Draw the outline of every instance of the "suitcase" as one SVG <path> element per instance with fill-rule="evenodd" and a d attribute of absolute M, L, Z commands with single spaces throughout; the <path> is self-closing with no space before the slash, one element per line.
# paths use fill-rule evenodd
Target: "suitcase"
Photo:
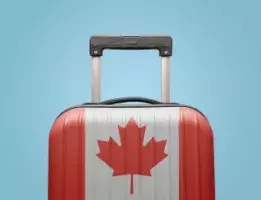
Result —
<path fill-rule="evenodd" d="M 92 58 L 92 102 L 72 107 L 66 110 L 59 115 L 52 126 L 49 137 L 49 171 L 48 200 L 152 200 L 215 200 L 214 159 L 214 145 L 212 129 L 206 117 L 199 111 L 192 107 L 176 103 L 170 103 L 170 76 L 169 72 L 172 53 L 172 38 L 167 36 L 137 36 L 132 37 L 122 36 L 93 36 L 90 40 L 90 54 Z M 147 49 L 158 49 L 162 60 L 162 101 L 139 97 L 129 97 L 100 101 L 100 58 L 104 49 L 132 49 L 136 50 Z M 140 104 L 125 104 L 123 103 L 140 102 Z"/>

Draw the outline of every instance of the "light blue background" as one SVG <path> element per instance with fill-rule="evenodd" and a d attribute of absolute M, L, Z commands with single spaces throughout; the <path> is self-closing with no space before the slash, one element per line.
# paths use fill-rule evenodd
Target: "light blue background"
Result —
<path fill-rule="evenodd" d="M 209 118 L 215 133 L 216 189 L 217 200 L 260 200 L 261 163 L 260 159 L 261 145 L 260 123 L 261 45 L 261 26 L 260 1 L 221 0 L 217 1 L 203 0 L 194 1 L 190 0 L 147 1 L 141 0 L 124 1 L 116 0 L 104 0 L 94 1 L 87 0 L 61 1 L 11 0 L 0 2 L 0 101 L 1 105 L 0 174 L 0 200 L 47 200 L 47 171 L 48 133 L 54 119 L 61 111 L 69 106 L 85 102 L 90 100 L 90 58 L 88 54 L 88 38 L 93 34 L 170 34 L 174 40 L 174 55 L 172 59 L 171 84 L 172 100 L 194 106 L 203 111 Z M 102 99 L 130 95 L 160 98 L 160 59 L 157 51 L 145 52 L 126 52 L 106 51 L 102 63 Z"/>

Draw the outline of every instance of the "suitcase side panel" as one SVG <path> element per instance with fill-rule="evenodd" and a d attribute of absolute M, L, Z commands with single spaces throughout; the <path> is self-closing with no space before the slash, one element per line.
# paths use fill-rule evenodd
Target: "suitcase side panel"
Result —
<path fill-rule="evenodd" d="M 213 133 L 209 124 L 206 118 L 196 111 L 189 108 L 180 108 L 180 118 L 179 141 L 180 160 L 179 167 L 180 171 L 179 186 L 180 184 L 179 190 L 180 200 L 215 200 L 215 191 L 214 168 L 214 146 Z"/>
<path fill-rule="evenodd" d="M 85 143 L 85 128 L 84 109 L 76 109 L 70 110 L 62 114 L 54 123 L 51 129 L 49 137 L 49 159 L 48 196 L 48 200 L 85 200 Z"/>

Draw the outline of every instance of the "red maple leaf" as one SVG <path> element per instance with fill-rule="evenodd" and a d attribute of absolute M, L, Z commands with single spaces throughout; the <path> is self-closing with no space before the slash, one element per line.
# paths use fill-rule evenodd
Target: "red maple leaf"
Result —
<path fill-rule="evenodd" d="M 118 126 L 119 133 L 121 145 L 118 144 L 110 137 L 108 141 L 104 141 L 98 140 L 98 144 L 100 151 L 97 155 L 100 159 L 106 163 L 109 167 L 113 169 L 113 176 L 127 175 L 131 175 L 131 179 L 130 192 L 132 194 L 134 193 L 133 184 L 133 176 L 135 175 L 151 176 L 150 170 L 158 164 L 158 163 L 168 156 L 164 151 L 166 143 L 166 140 L 156 141 L 153 136 L 148 143 L 144 147 L 143 142 L 145 134 L 146 126 L 139 127 L 133 118 L 131 118 L 125 127 Z"/>

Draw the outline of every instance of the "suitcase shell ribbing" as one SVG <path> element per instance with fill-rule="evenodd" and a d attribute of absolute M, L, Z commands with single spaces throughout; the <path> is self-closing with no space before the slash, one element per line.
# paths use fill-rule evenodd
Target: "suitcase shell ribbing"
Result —
<path fill-rule="evenodd" d="M 49 153 L 49 200 L 65 199 L 70 200 L 105 200 L 107 199 L 126 200 L 131 198 L 136 200 L 149 199 L 162 200 L 160 199 L 179 200 L 215 200 L 214 179 L 214 157 L 213 134 L 210 126 L 206 118 L 200 113 L 190 108 L 184 107 L 136 107 L 118 108 L 109 106 L 105 108 L 85 107 L 72 109 L 65 112 L 56 120 L 51 130 L 49 142 L 50 146 Z M 119 176 L 113 176 L 113 169 L 98 157 L 100 150 L 98 141 L 103 141 L 108 142 L 110 137 L 118 144 L 122 146 L 119 136 L 119 131 L 118 126 L 125 127 L 128 123 L 129 119 L 133 119 L 137 123 L 138 127 L 146 126 L 143 145 L 146 146 L 152 137 L 157 141 L 165 140 L 166 144 L 164 152 L 168 155 L 150 170 L 151 176 L 146 176 L 137 174 L 133 176 L 133 186 L 134 194 L 130 193 L 130 176 L 127 171 L 128 166 L 126 166 L 126 174 Z M 140 156 L 136 162 L 139 166 L 148 158 Z M 152 156 L 157 157 L 157 151 L 152 151 Z M 126 156 L 128 150 L 125 149 Z M 138 171 L 143 169 L 141 166 Z M 134 149 L 132 153 L 136 153 Z"/>

